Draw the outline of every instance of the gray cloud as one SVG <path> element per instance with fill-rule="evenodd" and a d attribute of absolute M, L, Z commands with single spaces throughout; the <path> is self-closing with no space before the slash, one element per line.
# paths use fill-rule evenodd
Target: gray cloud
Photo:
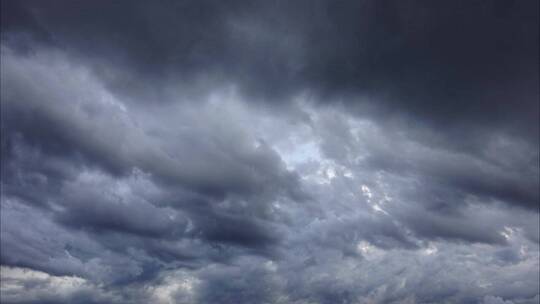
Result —
<path fill-rule="evenodd" d="M 102 3 L 79 1 L 2 1 L 1 51 L 1 227 L 0 231 L 1 299 L 9 303 L 538 303 L 539 242 L 538 83 L 538 3 L 534 1 L 457 2 L 436 4 L 422 1 L 367 1 L 338 3 L 323 1 L 228 3 L 209 1 Z"/>

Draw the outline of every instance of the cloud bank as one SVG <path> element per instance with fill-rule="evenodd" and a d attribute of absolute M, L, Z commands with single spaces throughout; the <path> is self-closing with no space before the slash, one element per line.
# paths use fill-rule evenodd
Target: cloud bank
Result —
<path fill-rule="evenodd" d="M 156 1 L 49 1 L 5 1 L 1 5 L 1 210 L 0 249 L 2 303 L 464 303 L 539 303 L 539 150 L 538 1 L 454 1 L 445 3 L 426 1 Z"/>

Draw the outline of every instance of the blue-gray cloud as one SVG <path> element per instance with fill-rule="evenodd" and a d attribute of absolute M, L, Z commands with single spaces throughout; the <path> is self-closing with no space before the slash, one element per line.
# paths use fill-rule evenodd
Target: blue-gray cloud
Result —
<path fill-rule="evenodd" d="M 514 1 L 432 3 L 420 1 L 273 2 L 209 1 L 98 3 L 79 1 L 3 1 L 1 49 L 1 214 L 0 249 L 2 303 L 512 303 L 539 303 L 539 267 L 538 32 L 538 2 Z"/>

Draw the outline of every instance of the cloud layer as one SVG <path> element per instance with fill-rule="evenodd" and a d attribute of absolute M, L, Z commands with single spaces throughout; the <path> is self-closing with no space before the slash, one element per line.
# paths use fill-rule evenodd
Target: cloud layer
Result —
<path fill-rule="evenodd" d="M 172 2 L 2 1 L 1 76 L 1 300 L 10 303 L 539 303 L 539 172 L 538 1 L 449 2 L 411 1 L 296 1 L 252 2 L 188 1 Z"/>

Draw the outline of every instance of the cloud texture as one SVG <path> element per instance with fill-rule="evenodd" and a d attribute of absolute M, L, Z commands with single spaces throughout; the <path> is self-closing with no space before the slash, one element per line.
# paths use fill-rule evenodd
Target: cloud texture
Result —
<path fill-rule="evenodd" d="M 0 249 L 2 303 L 319 303 L 539 303 L 539 289 L 539 146 L 538 1 L 214 1 L 1 1 L 1 212 Z"/>

